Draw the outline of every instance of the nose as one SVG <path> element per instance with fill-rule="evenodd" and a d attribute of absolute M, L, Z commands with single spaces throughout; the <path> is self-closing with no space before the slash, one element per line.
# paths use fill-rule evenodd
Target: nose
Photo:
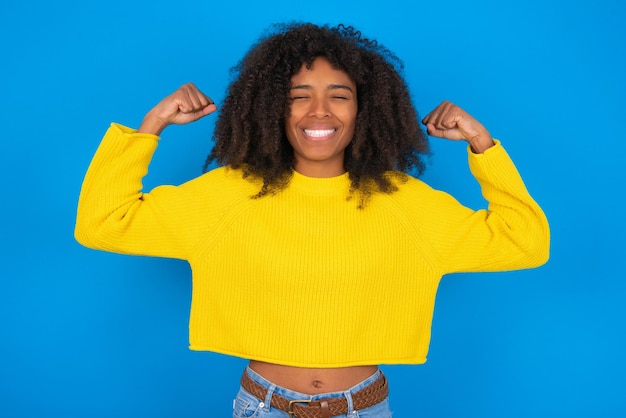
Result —
<path fill-rule="evenodd" d="M 311 106 L 309 110 L 309 116 L 316 118 L 321 118 L 319 119 L 330 117 L 331 112 L 330 112 L 327 101 L 321 98 L 319 99 L 315 99 L 311 101 Z"/>

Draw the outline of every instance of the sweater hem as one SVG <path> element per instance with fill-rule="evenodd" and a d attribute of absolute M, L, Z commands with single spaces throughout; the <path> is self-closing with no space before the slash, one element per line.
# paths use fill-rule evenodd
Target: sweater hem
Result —
<path fill-rule="evenodd" d="M 188 348 L 193 351 L 208 351 L 216 353 L 249 360 L 253 360 L 293 367 L 322 368 L 337 368 L 358 366 L 381 365 L 400 365 L 423 364 L 427 361 L 426 356 L 402 357 L 367 359 L 333 362 L 316 362 L 298 361 L 291 359 L 280 359 L 258 355 L 247 354 L 200 345 L 192 344 Z"/>

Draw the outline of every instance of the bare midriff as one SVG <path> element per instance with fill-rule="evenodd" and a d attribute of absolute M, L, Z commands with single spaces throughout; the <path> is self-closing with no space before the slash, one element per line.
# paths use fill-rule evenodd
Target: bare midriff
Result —
<path fill-rule="evenodd" d="M 373 365 L 363 366 L 357 366 L 341 368 L 304 368 L 280 365 L 252 360 L 248 365 L 251 369 L 268 380 L 277 385 L 300 393 L 312 395 L 345 390 L 350 388 L 373 375 L 378 370 L 378 366 Z"/>

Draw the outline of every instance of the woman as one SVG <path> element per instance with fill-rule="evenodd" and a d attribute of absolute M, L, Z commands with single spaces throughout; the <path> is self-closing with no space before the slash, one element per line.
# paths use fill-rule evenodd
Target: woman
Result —
<path fill-rule="evenodd" d="M 192 84 L 186 84 L 148 111 L 137 131 L 114 123 L 108 130 L 85 177 L 78 208 L 76 236 L 80 243 L 100 250 L 186 259 L 193 270 L 193 292 L 190 322 L 190 349 L 208 350 L 249 359 L 234 406 L 234 417 L 273 417 L 390 416 L 387 382 L 377 366 L 381 364 L 418 364 L 426 361 L 436 290 L 441 276 L 452 272 L 509 270 L 539 266 L 548 259 L 549 230 L 545 215 L 529 194 L 501 144 L 474 118 L 454 104 L 445 101 L 422 120 L 430 135 L 469 143 L 469 165 L 490 204 L 488 210 L 473 211 L 408 174 L 409 169 L 421 174 L 429 147 L 401 75 L 399 59 L 383 47 L 350 28 L 298 24 L 279 27 L 253 47 L 237 67 L 237 78 L 230 86 L 214 131 L 216 143 L 206 164 L 216 159 L 222 166 L 177 187 L 164 185 L 144 194 L 141 183 L 162 132 L 168 125 L 190 123 L 218 110 L 213 101 Z"/>

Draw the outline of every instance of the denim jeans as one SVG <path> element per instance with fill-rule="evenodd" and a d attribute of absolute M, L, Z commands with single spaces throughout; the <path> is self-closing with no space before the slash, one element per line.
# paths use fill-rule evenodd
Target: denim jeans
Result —
<path fill-rule="evenodd" d="M 353 394 L 373 383 L 381 374 L 380 370 L 373 375 L 349 389 L 343 391 L 327 393 L 315 395 L 307 395 L 300 393 L 278 386 L 267 380 L 249 368 L 245 371 L 251 379 L 269 390 L 265 400 L 260 400 L 241 387 L 233 403 L 233 418 L 289 418 L 288 413 L 276 408 L 270 406 L 270 401 L 273 392 L 283 397 L 291 400 L 300 399 L 305 399 L 316 400 L 326 398 L 338 398 L 345 397 L 348 404 L 348 413 L 343 415 L 339 415 L 340 418 L 391 418 L 392 415 L 389 406 L 389 402 L 388 398 L 381 402 L 371 407 L 357 411 L 353 410 L 352 397 Z"/>

